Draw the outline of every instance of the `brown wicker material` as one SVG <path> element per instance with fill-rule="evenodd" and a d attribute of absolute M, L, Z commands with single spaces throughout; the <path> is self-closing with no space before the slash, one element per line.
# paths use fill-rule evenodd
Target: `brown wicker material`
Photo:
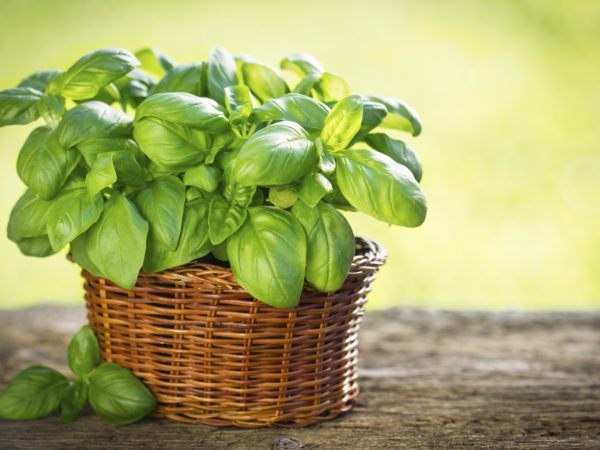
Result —
<path fill-rule="evenodd" d="M 141 273 L 133 291 L 127 291 L 83 270 L 89 322 L 99 339 L 103 361 L 114 361 L 130 369 L 153 391 L 159 403 L 154 415 L 185 422 L 225 426 L 254 427 L 269 426 L 300 427 L 330 419 L 351 408 L 358 393 L 357 374 L 358 330 L 370 285 L 378 268 L 387 256 L 385 250 L 375 243 L 357 237 L 357 250 L 350 273 L 341 289 L 329 295 L 321 293 L 306 285 L 299 305 L 291 309 L 277 309 L 254 299 L 235 282 L 231 269 L 198 261 L 155 274 Z"/>

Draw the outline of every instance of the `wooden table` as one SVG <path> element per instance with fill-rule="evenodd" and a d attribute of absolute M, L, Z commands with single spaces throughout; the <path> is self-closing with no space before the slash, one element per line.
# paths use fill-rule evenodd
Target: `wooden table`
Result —
<path fill-rule="evenodd" d="M 538 313 L 490 313 L 429 311 L 408 308 L 367 313 L 361 333 L 360 374 L 361 395 L 352 411 L 330 422 L 299 430 L 218 428 L 154 419 L 145 419 L 134 425 L 119 427 L 109 424 L 88 410 L 76 423 L 62 424 L 56 415 L 38 421 L 9 421 L 0 419 L 0 448 L 237 448 L 261 449 L 278 448 L 408 448 L 513 447 L 540 448 L 600 448 L 600 312 Z M 41 306 L 25 310 L 0 311 L 0 390 L 20 370 L 31 364 L 46 364 L 66 372 L 66 349 L 69 338 L 85 321 L 84 307 Z"/>

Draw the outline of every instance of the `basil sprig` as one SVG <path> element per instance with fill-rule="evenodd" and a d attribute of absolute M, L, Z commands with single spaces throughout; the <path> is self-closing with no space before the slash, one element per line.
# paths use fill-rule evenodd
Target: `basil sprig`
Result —
<path fill-rule="evenodd" d="M 47 124 L 32 131 L 17 159 L 17 173 L 28 189 L 12 210 L 7 233 L 24 254 L 43 257 L 69 246 L 73 258 L 81 267 L 126 289 L 134 288 L 140 269 L 155 273 L 211 254 L 219 260 L 229 260 L 236 280 L 253 296 L 275 307 L 295 307 L 305 281 L 325 293 L 341 288 L 354 256 L 353 232 L 339 210 L 360 211 L 390 224 L 413 227 L 424 222 L 428 205 L 419 183 L 424 170 L 411 143 L 386 134 L 386 129 L 416 137 L 422 130 L 420 118 L 410 106 L 397 98 L 375 95 L 355 95 L 341 75 L 328 71 L 315 57 L 297 52 L 281 61 L 280 68 L 300 79 L 293 85 L 278 69 L 246 55 L 233 56 L 223 47 L 214 47 L 205 61 L 178 63 L 157 49 L 146 48 L 134 54 L 119 48 L 102 49 L 80 58 L 69 69 L 35 72 L 16 87 L 0 91 L 0 126 L 29 123 L 41 117 Z M 83 388 L 72 385 L 70 397 L 76 398 Z"/>
<path fill-rule="evenodd" d="M 7 419 L 24 420 L 41 418 L 61 409 L 61 421 L 70 422 L 77 420 L 88 401 L 94 410 L 109 422 L 120 425 L 135 422 L 154 410 L 156 403 L 155 398 L 145 385 L 128 370 L 115 363 L 108 363 L 98 366 L 100 359 L 100 350 L 97 340 L 90 327 L 85 325 L 73 336 L 68 347 L 68 366 L 77 377 L 70 379 L 53 369 L 42 366 L 31 366 L 20 372 L 0 395 L 0 416 Z"/>

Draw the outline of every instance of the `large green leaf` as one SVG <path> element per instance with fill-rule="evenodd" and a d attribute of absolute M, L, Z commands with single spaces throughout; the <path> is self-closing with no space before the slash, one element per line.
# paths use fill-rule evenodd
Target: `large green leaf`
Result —
<path fill-rule="evenodd" d="M 150 226 L 149 232 L 152 239 L 158 244 L 165 247 L 170 250 L 176 250 L 180 234 L 182 224 L 185 200 L 185 186 L 176 176 L 169 176 L 157 180 L 144 189 L 139 192 L 135 199 L 135 203 L 143 217 L 147 220 Z"/>
<path fill-rule="evenodd" d="M 421 120 L 415 110 L 401 100 L 374 95 L 364 97 L 365 100 L 379 103 L 386 107 L 388 114 L 380 125 L 383 128 L 389 128 L 407 132 L 415 136 L 419 135 L 422 130 Z"/>
<path fill-rule="evenodd" d="M 283 78 L 278 74 L 276 70 L 264 64 L 258 63 L 245 63 L 242 67 L 242 72 L 244 77 L 244 81 L 256 97 L 263 102 L 271 98 L 281 97 L 290 91 Z"/>
<path fill-rule="evenodd" d="M 209 231 L 211 244 L 218 245 L 239 229 L 239 228 L 245 220 L 247 215 L 247 210 L 246 208 L 231 204 L 220 195 L 216 195 L 211 200 L 209 212 Z"/>
<path fill-rule="evenodd" d="M 213 248 L 209 238 L 209 226 L 208 222 L 209 212 L 209 200 L 200 198 L 187 203 L 184 208 L 183 221 L 181 229 L 181 235 L 177 247 L 175 251 L 170 251 L 165 247 L 160 245 L 150 236 L 148 241 L 148 245 L 143 267 L 145 271 L 153 273 L 161 271 L 165 269 L 178 266 L 204 256 L 210 252 Z"/>
<path fill-rule="evenodd" d="M 216 46 L 211 49 L 208 61 L 208 90 L 212 98 L 222 105 L 225 105 L 225 96 L 224 89 L 229 86 L 238 85 L 237 69 L 236 62 L 228 51 L 222 47 Z"/>
<path fill-rule="evenodd" d="M 325 149 L 331 151 L 338 151 L 347 147 L 361 127 L 363 113 L 361 96 L 353 95 L 345 98 L 337 103 L 328 115 L 325 121 L 321 134 L 321 140 Z"/>
<path fill-rule="evenodd" d="M 68 189 L 60 193 L 52 203 L 48 212 L 46 228 L 50 243 L 55 251 L 59 251 L 67 244 L 86 231 L 95 223 L 97 222 L 102 212 L 104 204 L 103 197 L 99 194 L 90 197 L 86 188 L 76 188 L 74 189 Z"/>
<path fill-rule="evenodd" d="M 171 69 L 156 85 L 152 91 L 152 94 L 171 92 L 186 92 L 201 97 L 205 97 L 208 91 L 207 80 L 207 64 L 204 62 L 196 62 L 192 63 L 179 65 Z"/>
<path fill-rule="evenodd" d="M 407 167 L 412 173 L 417 181 L 420 181 L 422 177 L 422 166 L 419 158 L 414 150 L 402 141 L 393 139 L 383 133 L 374 133 L 366 136 L 365 141 L 369 146 L 378 151 L 385 154 L 397 162 Z"/>
<path fill-rule="evenodd" d="M 9 384 L 0 396 L 0 416 L 7 419 L 20 420 L 26 420 L 42 418 L 52 413 L 59 407 L 62 390 L 67 383 L 67 378 L 55 370 L 44 366 L 31 366 L 20 372 Z"/>
<path fill-rule="evenodd" d="M 280 121 L 284 120 L 296 122 L 304 128 L 322 130 L 326 118 L 330 111 L 330 108 L 324 104 L 307 96 L 293 93 L 282 97 L 268 100 L 262 105 L 254 109 L 252 116 L 255 123 L 261 123 L 271 121 Z"/>
<path fill-rule="evenodd" d="M 305 130 L 299 125 L 293 122 L 284 121 L 266 127 L 249 138 L 241 149 L 234 166 L 233 171 L 237 182 L 246 186 L 257 185 L 262 185 L 266 186 L 288 184 L 310 172 L 317 163 L 318 157 L 314 144 Z"/>
<path fill-rule="evenodd" d="M 113 81 L 119 79 L 140 64 L 136 57 L 128 51 L 120 48 L 105 48 L 86 55 L 80 59 L 67 70 L 48 84 L 48 93 L 55 95 L 60 94 L 65 97 L 74 100 L 90 99 L 96 96 L 100 90 Z"/>
<path fill-rule="evenodd" d="M 96 101 L 91 101 L 79 105 L 66 112 L 56 130 L 60 145 L 67 149 L 78 145 L 87 139 L 94 138 L 127 137 L 131 135 L 133 122 L 131 117 L 124 113 L 102 102 Z"/>
<path fill-rule="evenodd" d="M 116 191 L 106 203 L 100 219 L 85 233 L 87 240 L 86 250 L 89 258 L 102 275 L 124 289 L 132 289 L 135 284 L 144 259 L 148 229 L 148 224 L 130 201 Z"/>
<path fill-rule="evenodd" d="M 79 161 L 80 154 L 73 150 L 66 150 L 59 145 L 51 127 L 44 126 L 37 128 L 30 134 L 20 152 L 17 161 L 17 172 L 22 181 L 37 195 L 47 200 L 51 199 L 57 193 Z"/>
<path fill-rule="evenodd" d="M 0 91 L 0 127 L 8 125 L 19 124 L 26 124 L 35 120 L 39 117 L 38 104 L 39 100 L 43 97 L 43 93 L 35 89 L 27 87 L 19 87 Z"/>
<path fill-rule="evenodd" d="M 310 207 L 301 200 L 294 204 L 291 211 L 303 226 L 307 236 L 307 251 L 306 278 L 309 283 L 317 289 L 323 292 L 334 292 L 342 286 L 349 272 L 355 252 L 355 245 L 354 236 L 350 225 L 341 213 L 328 203 L 321 202 L 315 207 Z"/>
<path fill-rule="evenodd" d="M 11 211 L 8 224 L 7 231 L 8 238 L 14 242 L 17 242 L 23 238 L 31 238 L 41 236 L 46 234 L 46 225 L 49 209 L 53 202 L 44 200 L 34 194 L 31 190 L 27 190 L 19 199 Z"/>
<path fill-rule="evenodd" d="M 412 227 L 420 226 L 425 219 L 427 210 L 426 199 L 419 185 L 410 171 L 387 156 L 373 150 L 363 149 L 350 149 L 336 153 L 337 166 L 336 171 L 336 178 L 342 193 L 353 206 L 379 220 L 385 221 L 391 224 Z"/>
<path fill-rule="evenodd" d="M 306 263 L 306 238 L 303 228 L 295 217 L 287 211 L 271 207 L 250 207 L 248 211 L 248 218 L 237 232 L 228 239 L 227 252 L 236 281 L 254 297 L 272 306 L 283 308 L 292 308 L 298 304 L 303 287 Z"/>
<path fill-rule="evenodd" d="M 147 387 L 132 373 L 127 369 L 115 363 L 106 363 L 94 370 L 89 377 L 89 401 L 94 411 L 113 424 L 122 425 L 132 423 L 141 419 L 156 408 L 156 400 Z"/>
<path fill-rule="evenodd" d="M 316 74 L 321 75 L 325 70 L 321 63 L 317 59 L 310 55 L 301 53 L 297 53 L 289 56 L 282 60 L 280 64 L 281 69 L 288 70 L 295 72 L 298 76 L 303 77 L 312 74 Z"/>

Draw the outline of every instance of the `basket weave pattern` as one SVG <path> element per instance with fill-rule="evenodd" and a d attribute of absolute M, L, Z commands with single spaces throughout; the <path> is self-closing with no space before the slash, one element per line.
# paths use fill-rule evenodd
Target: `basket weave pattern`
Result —
<path fill-rule="evenodd" d="M 185 422 L 227 426 L 252 427 L 271 426 L 300 427 L 330 419 L 351 408 L 358 393 L 357 375 L 358 331 L 370 285 L 379 266 L 385 262 L 386 251 L 377 244 L 357 237 L 357 250 L 350 273 L 341 289 L 331 294 L 320 293 L 306 284 L 298 307 L 278 310 L 255 299 L 237 284 L 230 269 L 197 261 L 155 274 L 141 273 L 133 291 L 127 291 L 104 279 L 83 271 L 89 322 L 99 339 L 103 361 L 114 361 L 133 371 L 155 394 L 158 404 L 155 415 Z"/>

